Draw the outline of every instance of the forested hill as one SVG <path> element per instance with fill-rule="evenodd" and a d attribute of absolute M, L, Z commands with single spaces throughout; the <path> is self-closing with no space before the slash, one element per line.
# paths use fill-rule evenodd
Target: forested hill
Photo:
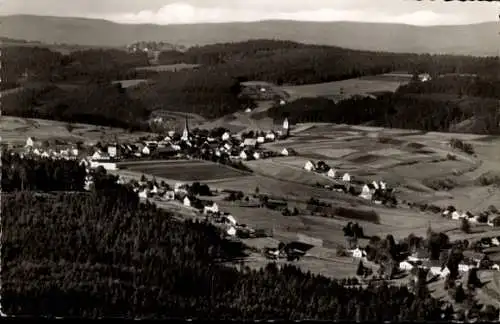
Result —
<path fill-rule="evenodd" d="M 441 53 L 475 55 L 498 55 L 498 31 L 496 22 L 468 25 L 424 27 L 398 24 L 339 22 L 272 21 L 175 25 L 127 24 L 119 24 L 104 20 L 76 18 L 22 15 L 0 17 L 1 26 L 0 36 L 53 43 L 71 43 L 81 45 L 114 46 L 123 46 L 139 41 L 162 41 L 174 44 L 190 46 L 227 42 L 237 42 L 260 38 L 288 40 L 305 43 L 338 46 L 355 49 L 378 51 L 428 53 Z"/>
<path fill-rule="evenodd" d="M 259 270 L 252 270 L 247 267 L 239 271 L 218 261 L 228 261 L 244 256 L 244 247 L 241 243 L 225 240 L 217 228 L 207 222 L 179 221 L 170 213 L 159 209 L 154 205 L 140 203 L 138 196 L 129 186 L 116 184 L 116 177 L 106 175 L 104 170 L 96 171 L 94 184 L 90 192 L 49 192 L 53 190 L 71 190 L 82 185 L 83 180 L 79 172 L 65 173 L 63 178 L 59 172 L 46 172 L 52 169 L 66 171 L 67 161 L 46 162 L 39 160 L 21 161 L 18 156 L 6 158 L 2 153 L 2 183 L 8 184 L 8 193 L 3 192 L 1 209 L 4 234 L 2 241 L 2 310 L 9 315 L 91 318 L 107 317 L 160 319 L 175 318 L 232 319 L 245 320 L 308 319 L 342 321 L 427 321 L 450 320 L 454 309 L 431 297 L 424 281 L 419 280 L 414 288 L 390 286 L 383 282 L 371 282 L 365 287 L 356 285 L 357 279 L 334 280 L 287 265 L 279 267 L 273 263 Z M 48 188 L 44 182 L 54 180 L 59 185 Z M 380 254 L 388 255 L 389 250 L 381 250 Z M 22 178 L 29 182 L 25 187 Z M 384 246 L 392 246 L 384 241 Z"/>
<path fill-rule="evenodd" d="M 277 105 L 267 111 L 267 115 L 276 120 L 282 120 L 286 115 L 292 123 L 303 122 L 321 122 L 355 124 L 369 124 L 374 126 L 444 132 L 448 131 L 483 134 L 500 134 L 500 118 L 498 104 L 500 97 L 500 81 L 487 78 L 448 76 L 425 82 L 414 82 L 401 87 L 394 93 L 383 94 L 375 98 L 351 98 L 337 103 L 325 98 L 302 98 L 282 106 Z"/>
<path fill-rule="evenodd" d="M 262 39 L 237 43 L 223 43 L 191 48 L 185 52 L 169 51 L 161 53 L 160 61 L 165 64 L 184 62 L 201 65 L 194 70 L 151 72 L 135 69 L 149 65 L 147 55 L 117 50 L 96 49 L 76 51 L 66 55 L 40 47 L 7 47 L 2 54 L 2 89 L 24 87 L 19 91 L 3 95 L 3 112 L 7 115 L 37 118 L 46 118 L 136 129 L 142 127 L 153 110 L 167 110 L 194 113 L 213 119 L 242 110 L 252 104 L 252 100 L 242 95 L 241 81 L 252 80 L 266 81 L 278 84 L 299 85 L 335 81 L 396 71 L 426 72 L 434 76 L 450 73 L 470 73 L 487 82 L 495 82 L 498 77 L 498 57 L 479 57 L 358 51 L 329 46 L 309 45 L 286 41 L 278 41 Z M 127 89 L 111 83 L 126 79 L 147 79 L 146 83 Z M 428 94 L 435 90 L 422 88 L 419 93 Z M 448 93 L 454 93 L 455 89 L 451 86 Z"/>

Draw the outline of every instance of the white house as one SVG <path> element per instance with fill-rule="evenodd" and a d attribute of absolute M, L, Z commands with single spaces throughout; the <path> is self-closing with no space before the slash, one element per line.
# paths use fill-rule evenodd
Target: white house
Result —
<path fill-rule="evenodd" d="M 245 109 L 245 113 L 251 113 L 252 111 L 252 109 L 248 107 L 248 108 Z"/>
<path fill-rule="evenodd" d="M 399 263 L 399 267 L 401 270 L 408 271 L 412 270 L 414 267 L 414 265 L 407 261 L 403 261 Z"/>
<path fill-rule="evenodd" d="M 219 208 L 217 204 L 214 202 L 212 206 L 205 206 L 204 209 L 204 214 L 213 213 L 217 213 L 219 212 Z"/>
<path fill-rule="evenodd" d="M 366 183 L 362 188 L 362 193 L 361 191 L 360 197 L 367 200 L 371 200 L 372 198 L 372 191 Z"/>
<path fill-rule="evenodd" d="M 227 222 L 228 223 L 234 226 L 238 225 L 237 224 L 237 222 L 235 218 L 231 215 L 227 215 L 226 214 L 225 219 Z"/>
<path fill-rule="evenodd" d="M 248 156 L 246 152 L 245 151 L 241 151 L 241 154 L 240 152 L 239 157 L 243 160 L 247 160 L 248 158 Z"/>
<path fill-rule="evenodd" d="M 28 137 L 26 141 L 26 143 L 25 147 L 32 147 L 34 146 L 34 142 L 35 142 L 33 138 L 32 137 Z"/>
<path fill-rule="evenodd" d="M 261 136 L 257 137 L 257 143 L 263 144 L 264 142 L 265 144 L 265 138 L 264 136 Z"/>
<path fill-rule="evenodd" d="M 90 162 L 86 159 L 84 158 L 80 161 L 79 165 L 82 166 L 88 167 L 90 166 Z"/>
<path fill-rule="evenodd" d="M 343 181 L 345 182 L 349 182 L 351 181 L 351 177 L 349 173 L 345 173 L 342 178 Z"/>
<path fill-rule="evenodd" d="M 375 189 L 380 189 L 379 183 L 376 181 L 372 181 L 372 185 L 373 185 Z"/>
<path fill-rule="evenodd" d="M 285 148 L 281 151 L 281 155 L 286 156 L 290 155 L 289 154 L 289 150 L 288 152 L 287 148 Z"/>
<path fill-rule="evenodd" d="M 315 170 L 316 167 L 315 166 L 313 162 L 309 161 L 307 161 L 304 167 L 305 170 L 307 171 L 311 171 Z"/>
<path fill-rule="evenodd" d="M 91 157 L 92 160 L 100 160 L 102 159 L 102 155 L 101 152 L 97 151 L 95 151 L 93 155 Z"/>
<path fill-rule="evenodd" d="M 149 190 L 145 189 L 144 190 L 140 190 L 138 194 L 139 198 L 144 198 L 144 199 L 148 197 Z"/>
<path fill-rule="evenodd" d="M 498 264 L 494 264 L 492 267 L 493 270 L 495 270 L 499 271 L 500 270 L 500 266 Z"/>
<path fill-rule="evenodd" d="M 472 267 L 470 265 L 466 264 L 464 264 L 460 263 L 458 266 L 458 270 L 461 272 L 468 272 Z"/>
<path fill-rule="evenodd" d="M 153 185 L 153 189 L 151 191 L 152 194 L 157 194 L 158 192 L 158 187 L 155 185 Z"/>
<path fill-rule="evenodd" d="M 171 130 L 172 131 L 168 131 L 167 135 L 169 136 L 167 137 L 173 138 L 175 135 L 175 131 Z"/>
<path fill-rule="evenodd" d="M 355 258 L 362 258 L 364 255 L 364 251 L 359 248 L 355 248 L 357 249 L 352 250 L 352 256 Z"/>
<path fill-rule="evenodd" d="M 431 80 L 431 78 L 430 74 L 426 73 L 421 73 L 423 74 L 419 74 L 418 77 L 421 82 L 425 82 Z"/>
<path fill-rule="evenodd" d="M 276 135 L 272 132 L 268 132 L 265 137 L 267 140 L 274 141 L 276 139 Z"/>
<path fill-rule="evenodd" d="M 432 267 L 430 267 L 429 271 L 432 275 L 436 276 L 440 276 L 441 278 L 445 278 L 450 272 L 448 268 L 446 267 L 443 269 L 442 267 L 434 266 Z"/>
<path fill-rule="evenodd" d="M 74 156 L 78 156 L 79 152 L 80 151 L 76 148 L 72 148 L 71 150 L 71 154 Z"/>
<path fill-rule="evenodd" d="M 281 105 L 285 105 L 286 103 L 286 101 L 282 99 L 281 98 L 279 104 Z"/>
<path fill-rule="evenodd" d="M 252 138 L 246 138 L 242 144 L 242 146 L 249 147 L 247 146 L 255 147 L 257 144 L 257 140 Z"/>
<path fill-rule="evenodd" d="M 230 151 L 232 149 L 232 145 L 228 143 L 226 143 L 225 142 L 224 147 L 227 151 Z"/>
<path fill-rule="evenodd" d="M 229 140 L 231 136 L 229 132 L 225 132 L 224 134 L 223 132 L 222 139 L 224 141 L 225 141 Z"/>
<path fill-rule="evenodd" d="M 496 246 L 500 246 L 500 240 L 499 242 L 498 238 L 495 237 L 491 239 L 491 241 L 492 245 Z"/>
<path fill-rule="evenodd" d="M 331 178 L 335 178 L 336 176 L 336 171 L 333 169 L 331 167 L 327 173 L 327 176 Z"/>
<path fill-rule="evenodd" d="M 50 156 L 50 154 L 48 152 L 44 151 L 40 156 L 44 158 L 49 158 Z"/>
<path fill-rule="evenodd" d="M 112 162 L 98 161 L 91 160 L 90 163 L 90 168 L 97 168 L 101 166 L 106 170 L 117 170 L 117 168 L 116 163 Z"/>
<path fill-rule="evenodd" d="M 237 232 L 235 228 L 232 226 L 230 226 L 227 230 L 227 234 L 230 236 L 235 236 Z"/>
<path fill-rule="evenodd" d="M 38 155 L 42 154 L 41 153 L 41 151 L 37 148 L 36 147 L 33 151 L 33 154 Z"/>
<path fill-rule="evenodd" d="M 145 155 L 149 155 L 150 154 L 150 150 L 148 146 L 144 146 L 144 147 L 141 152 L 141 153 Z"/>
<path fill-rule="evenodd" d="M 167 190 L 163 196 L 163 199 L 166 200 L 174 200 L 175 198 L 175 192 L 171 190 Z"/>
<path fill-rule="evenodd" d="M 107 151 L 109 155 L 109 156 L 113 158 L 117 156 L 117 147 L 115 145 L 111 145 L 107 147 Z"/>
<path fill-rule="evenodd" d="M 184 196 L 183 205 L 187 207 L 191 207 L 191 203 L 190 199 L 186 196 L 185 198 Z"/>
<path fill-rule="evenodd" d="M 253 158 L 256 160 L 260 159 L 261 157 L 261 153 L 259 152 L 254 152 L 253 154 Z"/>
<path fill-rule="evenodd" d="M 458 220 L 462 218 L 462 214 L 460 212 L 456 211 L 454 211 L 451 216 L 452 219 L 454 220 Z"/>

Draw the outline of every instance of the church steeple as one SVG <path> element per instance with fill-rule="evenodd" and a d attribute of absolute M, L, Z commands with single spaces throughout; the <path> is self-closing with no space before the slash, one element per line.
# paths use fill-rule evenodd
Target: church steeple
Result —
<path fill-rule="evenodd" d="M 186 115 L 185 120 L 185 126 L 183 131 L 182 140 L 187 141 L 189 140 L 189 129 L 188 122 L 188 118 Z"/>
<path fill-rule="evenodd" d="M 288 138 L 289 134 L 289 123 L 288 118 L 285 118 L 284 122 L 283 123 L 283 129 L 286 137 L 287 136 Z"/>

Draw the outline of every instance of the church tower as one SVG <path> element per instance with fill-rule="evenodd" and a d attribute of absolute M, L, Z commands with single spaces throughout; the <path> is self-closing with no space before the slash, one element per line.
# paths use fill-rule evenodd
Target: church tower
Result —
<path fill-rule="evenodd" d="M 181 140 L 186 141 L 190 140 L 189 139 L 189 131 L 188 122 L 188 118 L 186 115 L 185 121 L 185 125 L 181 139 Z"/>
<path fill-rule="evenodd" d="M 283 128 L 284 134 L 287 138 L 289 135 L 289 123 L 288 118 L 285 118 L 284 122 L 283 123 Z"/>

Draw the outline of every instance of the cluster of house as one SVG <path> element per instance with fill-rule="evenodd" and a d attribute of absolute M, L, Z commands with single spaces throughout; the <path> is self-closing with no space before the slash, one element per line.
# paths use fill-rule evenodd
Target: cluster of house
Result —
<path fill-rule="evenodd" d="M 342 183 L 324 187 L 328 189 L 333 189 L 339 192 L 351 193 L 367 200 L 373 201 L 378 204 L 381 204 L 388 199 L 385 198 L 392 197 L 393 189 L 388 187 L 387 183 L 383 181 L 374 181 L 362 184 L 360 194 L 359 189 L 355 190 L 353 182 L 353 177 L 347 172 L 342 174 L 329 166 L 323 161 L 319 161 L 315 164 L 314 162 L 309 160 L 304 164 L 304 169 L 311 172 L 315 172 L 323 175 L 331 179 L 336 180 Z"/>
<path fill-rule="evenodd" d="M 430 274 L 434 276 L 438 276 L 444 278 L 450 273 L 449 269 L 439 260 L 430 260 L 428 250 L 424 249 L 420 249 L 399 263 L 399 269 L 402 271 L 409 272 L 416 268 L 421 268 L 428 269 Z M 464 259 L 458 264 L 458 272 L 466 273 L 474 268 L 485 268 L 495 270 L 500 270 L 500 265 L 489 261 L 487 266 L 485 266 L 485 261 L 489 259 L 485 253 L 468 250 L 463 252 Z M 367 259 L 367 254 L 364 249 L 357 247 L 356 248 L 348 251 L 352 256 L 353 258 L 362 260 L 364 262 L 369 262 Z M 500 246 L 499 238 L 495 238 L 490 241 L 490 246 Z"/>
<path fill-rule="evenodd" d="M 152 199 L 159 201 L 179 201 L 184 207 L 192 210 L 199 214 L 204 215 L 210 220 L 223 227 L 228 237 L 258 237 L 267 235 L 264 231 L 248 227 L 247 225 L 238 223 L 234 216 L 229 213 L 221 211 L 218 204 L 212 201 L 199 199 L 190 193 L 188 184 L 177 182 L 172 189 L 168 184 L 163 183 L 161 184 L 152 183 L 147 181 L 133 181 L 129 182 L 133 186 L 133 190 L 137 193 L 139 198 L 143 200 Z M 90 174 L 87 178 L 86 188 L 88 189 L 93 180 Z M 122 185 L 126 182 L 123 178 L 119 177 L 117 181 Z"/>
<path fill-rule="evenodd" d="M 448 217 L 454 220 L 460 220 L 465 219 L 471 223 L 475 224 L 483 222 L 492 227 L 496 227 L 500 226 L 500 216 L 491 217 L 486 213 L 475 215 L 469 211 L 464 212 L 456 210 L 456 208 L 452 206 L 447 207 L 442 213 L 442 217 Z M 481 221 L 483 217 L 485 221 Z"/>
<path fill-rule="evenodd" d="M 20 155 L 22 158 L 25 155 L 33 155 L 38 156 L 43 158 L 60 159 L 64 159 L 68 160 L 73 159 L 78 159 L 79 156 L 81 156 L 81 152 L 78 148 L 74 146 L 69 147 L 49 148 L 45 148 L 39 147 L 40 142 L 33 137 L 28 137 L 25 144 L 25 152 L 21 152 Z"/>

